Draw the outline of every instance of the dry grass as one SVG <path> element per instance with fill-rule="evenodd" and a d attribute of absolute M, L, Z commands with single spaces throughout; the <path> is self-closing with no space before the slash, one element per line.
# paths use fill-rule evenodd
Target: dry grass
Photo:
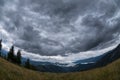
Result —
<path fill-rule="evenodd" d="M 95 69 L 87 71 L 82 72 L 68 73 L 43 73 L 30 70 L 28 70 L 24 68 L 18 66 L 6 61 L 6 60 L 0 58 L 0 80 L 120 80 L 120 59 L 116 61 L 109 65 L 102 68 Z"/>

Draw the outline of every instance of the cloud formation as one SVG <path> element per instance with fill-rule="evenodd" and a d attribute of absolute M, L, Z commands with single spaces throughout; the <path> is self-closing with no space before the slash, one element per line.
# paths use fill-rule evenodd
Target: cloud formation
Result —
<path fill-rule="evenodd" d="M 7 34 L 10 34 L 8 41 L 13 41 L 15 46 L 25 50 L 25 51 L 37 54 L 49 56 L 58 55 L 64 55 L 68 53 L 72 53 L 77 54 L 77 53 L 86 51 L 94 49 L 102 49 L 99 47 L 101 44 L 105 44 L 109 42 L 114 40 L 115 39 L 119 37 L 120 31 L 120 26 L 119 28 L 120 22 L 120 1 L 118 0 L 91 0 L 93 1 L 85 0 L 11 0 L 13 1 L 7 0 L 0 0 L 0 10 L 1 8 L 0 15 L 0 28 L 4 30 Z M 102 46 L 102 48 L 109 47 L 105 45 L 106 46 Z M 2 34 L 2 36 L 7 36 L 4 34 Z"/>

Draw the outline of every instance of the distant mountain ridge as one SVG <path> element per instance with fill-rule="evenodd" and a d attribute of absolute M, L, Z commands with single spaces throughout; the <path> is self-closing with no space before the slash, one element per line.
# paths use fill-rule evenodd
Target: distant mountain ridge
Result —
<path fill-rule="evenodd" d="M 93 58 L 88 59 L 85 61 L 93 61 L 95 59 L 96 61 L 97 62 L 85 63 L 81 63 L 81 61 L 77 61 L 73 63 L 77 65 L 71 66 L 66 66 L 67 64 L 54 63 L 46 62 L 41 62 L 37 61 L 39 62 L 33 61 L 31 59 L 31 63 L 36 67 L 38 71 L 45 72 L 58 72 L 56 73 L 65 72 L 76 72 L 88 70 L 93 69 L 95 68 L 104 66 L 120 58 L 120 43 L 117 47 L 110 51 L 106 53 L 105 53 L 102 55 L 95 58 Z M 7 53 L 7 51 L 3 50 L 2 51 L 2 52 L 5 56 Z M 25 63 L 23 62 L 27 60 L 24 58 L 22 58 L 22 62 Z M 63 65 L 64 66 L 59 66 L 59 65 Z M 85 62 L 84 59 L 83 62 Z"/>
<path fill-rule="evenodd" d="M 36 66 L 39 71 L 46 72 L 59 72 L 57 73 L 62 72 L 76 72 L 83 71 L 95 68 L 104 66 L 120 58 L 120 43 L 116 48 L 108 52 L 101 56 L 96 57 L 100 59 L 96 60 L 98 61 L 94 63 L 82 64 L 80 63 L 75 65 L 75 66 L 66 67 L 62 66 L 58 66 L 55 64 L 49 63 L 49 62 L 44 65 L 38 65 Z"/>

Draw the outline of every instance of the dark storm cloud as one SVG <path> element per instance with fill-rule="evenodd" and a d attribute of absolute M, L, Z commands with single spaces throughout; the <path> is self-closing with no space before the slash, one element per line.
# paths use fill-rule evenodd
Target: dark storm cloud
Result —
<path fill-rule="evenodd" d="M 1 22 L 4 29 L 9 33 L 11 33 L 15 46 L 19 47 L 29 52 L 36 53 L 43 55 L 63 55 L 67 52 L 73 53 L 77 53 L 83 51 L 91 50 L 91 49 L 96 47 L 103 43 L 105 43 L 119 36 L 115 36 L 115 35 L 120 33 L 120 26 L 119 28 L 120 22 L 120 16 L 119 5 L 120 1 L 116 0 L 115 1 L 111 0 L 91 0 L 93 1 L 87 0 L 15 0 L 11 1 L 7 0 L 3 2 L 4 1 L 0 0 L 0 4 L 1 10 L 0 15 L 0 22 Z"/>
<path fill-rule="evenodd" d="M 120 30 L 119 23 L 115 24 L 114 26 L 108 25 L 106 17 L 107 16 L 110 14 L 111 16 L 109 17 L 112 17 L 115 13 L 116 12 L 112 12 L 110 13 L 106 15 L 107 14 L 97 17 L 92 16 L 94 15 L 88 15 L 84 17 L 82 21 L 82 25 L 87 27 L 91 29 L 88 30 L 92 31 L 95 30 L 95 32 L 96 36 L 92 38 L 95 38 L 90 40 L 91 41 L 86 42 L 87 44 L 87 48 L 85 45 L 86 49 L 88 49 L 93 48 L 103 42 L 106 42 L 111 40 L 115 38 L 114 37 L 113 35 L 116 33 L 119 33 Z M 117 20 L 118 22 L 120 21 L 118 20 Z"/>
<path fill-rule="evenodd" d="M 0 0 L 0 6 L 3 6 L 4 4 L 4 0 Z"/>
<path fill-rule="evenodd" d="M 44 10 L 42 11 L 48 15 L 53 16 L 58 16 L 64 18 L 66 20 L 70 20 L 68 19 L 78 17 L 79 14 L 83 14 L 89 7 L 91 7 L 91 10 L 94 8 L 90 6 L 92 6 L 93 6 L 96 1 L 96 0 L 91 1 L 87 0 L 76 0 L 72 1 L 72 0 L 67 1 L 61 0 L 31 0 L 31 3 L 38 4 L 36 7 L 36 5 L 32 7 L 32 10 L 37 12 L 41 12 L 39 11 Z"/>

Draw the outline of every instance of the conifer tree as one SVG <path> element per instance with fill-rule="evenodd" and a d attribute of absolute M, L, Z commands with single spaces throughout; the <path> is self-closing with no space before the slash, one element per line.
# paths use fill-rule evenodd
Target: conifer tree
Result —
<path fill-rule="evenodd" d="M 1 49 L 2 51 L 2 38 L 0 41 L 0 57 L 2 53 Z"/>
<path fill-rule="evenodd" d="M 16 60 L 17 64 L 21 64 L 21 51 L 19 49 L 17 53 Z"/>
<path fill-rule="evenodd" d="M 13 45 L 10 49 L 10 51 L 8 53 L 8 58 L 7 59 L 13 62 L 15 62 L 15 58 L 14 51 L 14 47 Z"/>
<path fill-rule="evenodd" d="M 25 67 L 29 69 L 30 67 L 30 60 L 29 57 L 25 63 Z"/>

